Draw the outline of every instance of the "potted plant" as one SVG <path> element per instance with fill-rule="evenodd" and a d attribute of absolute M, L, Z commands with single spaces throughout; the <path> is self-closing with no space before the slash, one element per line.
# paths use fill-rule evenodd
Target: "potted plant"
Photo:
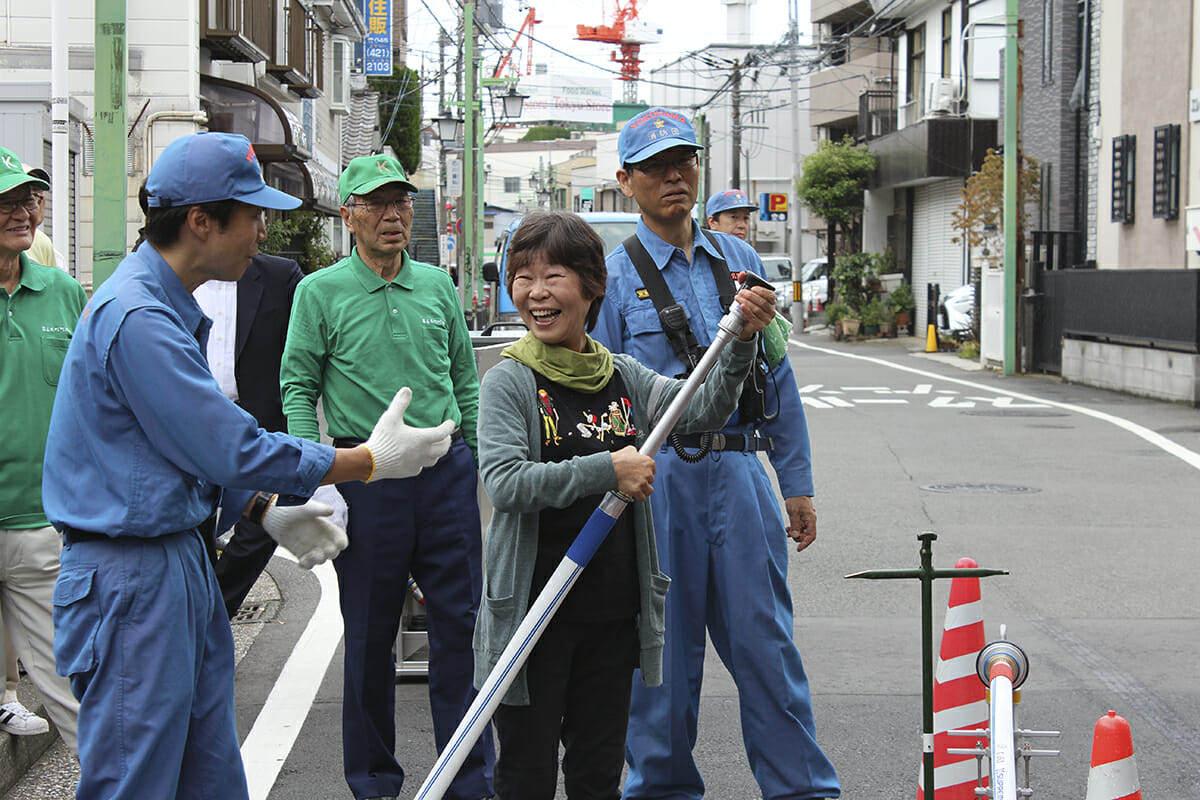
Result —
<path fill-rule="evenodd" d="M 880 326 L 885 320 L 885 312 L 883 304 L 878 297 L 874 297 L 863 306 L 860 314 L 863 334 L 869 336 L 876 336 L 880 331 Z"/>
<path fill-rule="evenodd" d="M 840 302 L 835 302 L 827 305 L 825 309 L 825 315 L 826 325 L 834 331 L 835 339 L 840 339 L 842 335 L 842 323 L 849 310 L 848 306 L 844 303 Z"/>
<path fill-rule="evenodd" d="M 914 306 L 913 296 L 910 285 L 906 283 L 902 283 L 891 292 L 887 301 L 888 308 L 892 311 L 896 325 L 908 327 L 909 323 L 909 316 Z"/>

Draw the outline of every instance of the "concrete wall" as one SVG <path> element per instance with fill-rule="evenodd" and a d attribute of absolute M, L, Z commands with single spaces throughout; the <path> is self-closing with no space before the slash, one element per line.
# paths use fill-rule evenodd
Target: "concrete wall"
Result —
<path fill-rule="evenodd" d="M 1067 381 L 1163 400 L 1186 403 L 1193 406 L 1200 406 L 1200 355 L 1191 354 L 1070 339 L 1064 339 L 1062 355 L 1062 378 Z"/>

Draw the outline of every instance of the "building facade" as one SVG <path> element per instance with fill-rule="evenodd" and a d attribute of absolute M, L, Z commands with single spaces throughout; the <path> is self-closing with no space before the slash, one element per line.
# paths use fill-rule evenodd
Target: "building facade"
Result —
<path fill-rule="evenodd" d="M 254 142 L 267 183 L 304 199 L 306 208 L 327 216 L 327 232 L 336 253 L 348 250 L 337 215 L 336 178 L 351 157 L 372 151 L 378 144 L 378 112 L 375 103 L 359 101 L 366 82 L 351 75 L 353 46 L 366 32 L 364 16 L 356 0 L 206 0 L 173 4 L 129 0 L 126 5 L 127 89 L 127 242 L 131 246 L 143 221 L 136 194 L 156 156 L 175 138 L 201 130 L 240 133 Z M 16 150 L 27 165 L 50 168 L 50 130 L 51 26 L 48 6 L 0 0 L 0 140 Z M 93 4 L 88 0 L 69 0 L 67 38 L 71 157 L 68 196 L 50 201 L 70 203 L 70 231 L 47 231 L 68 260 L 66 267 L 89 289 L 92 281 L 94 65 L 95 61 Z"/>

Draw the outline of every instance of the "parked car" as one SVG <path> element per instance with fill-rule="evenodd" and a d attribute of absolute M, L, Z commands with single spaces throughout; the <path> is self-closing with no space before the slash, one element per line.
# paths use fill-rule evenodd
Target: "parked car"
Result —
<path fill-rule="evenodd" d="M 761 259 L 764 267 L 763 276 L 775 288 L 777 311 L 790 319 L 793 294 L 793 269 L 791 260 L 788 256 L 770 255 L 763 255 Z"/>
<path fill-rule="evenodd" d="M 939 302 L 938 315 L 938 330 L 952 334 L 973 330 L 975 299 L 975 289 L 973 284 L 969 283 L 941 295 Z"/>
<path fill-rule="evenodd" d="M 828 302 L 828 280 L 829 270 L 827 257 L 822 256 L 806 261 L 801 270 L 800 280 L 802 284 L 802 297 L 806 304 L 811 303 L 814 310 L 821 308 Z"/>

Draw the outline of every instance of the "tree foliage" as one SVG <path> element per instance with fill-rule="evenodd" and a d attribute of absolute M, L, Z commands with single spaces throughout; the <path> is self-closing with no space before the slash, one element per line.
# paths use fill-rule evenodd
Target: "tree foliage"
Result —
<path fill-rule="evenodd" d="M 379 93 L 379 112 L 382 144 L 391 146 L 405 170 L 410 175 L 420 167 L 421 156 L 420 131 L 422 126 L 421 83 L 417 71 L 406 67 L 397 66 L 390 77 L 372 77 L 367 80 L 371 89 Z"/>
<path fill-rule="evenodd" d="M 970 248 L 997 243 L 993 249 L 998 252 L 1002 250 L 998 245 L 1003 236 L 1004 184 L 1004 156 L 989 147 L 980 170 L 967 179 L 961 191 L 962 199 L 958 208 L 953 212 L 951 224 L 961 234 L 953 239 L 955 243 L 965 241 Z M 1041 199 L 1040 171 L 1038 160 L 1021 154 L 1019 170 L 1020 193 L 1023 201 L 1019 214 L 1019 230 L 1026 229 L 1030 207 L 1039 204 Z"/>
<path fill-rule="evenodd" d="M 521 139 L 522 142 L 531 142 L 570 138 L 570 130 L 559 126 L 543 125 L 531 127 Z"/>
<path fill-rule="evenodd" d="M 857 234 L 864 208 L 864 192 L 869 177 L 876 167 L 876 159 L 865 146 L 856 146 L 848 135 L 840 142 L 826 140 L 819 143 L 817 151 L 805 157 L 802 174 L 797 184 L 797 195 L 800 203 L 810 210 L 841 230 L 842 242 L 857 250 Z"/>
<path fill-rule="evenodd" d="M 303 272 L 307 274 L 334 263 L 339 258 L 329 246 L 325 224 L 326 216 L 314 211 L 292 211 L 266 226 L 267 238 L 260 245 L 261 252 L 295 259 L 300 265 Z"/>

